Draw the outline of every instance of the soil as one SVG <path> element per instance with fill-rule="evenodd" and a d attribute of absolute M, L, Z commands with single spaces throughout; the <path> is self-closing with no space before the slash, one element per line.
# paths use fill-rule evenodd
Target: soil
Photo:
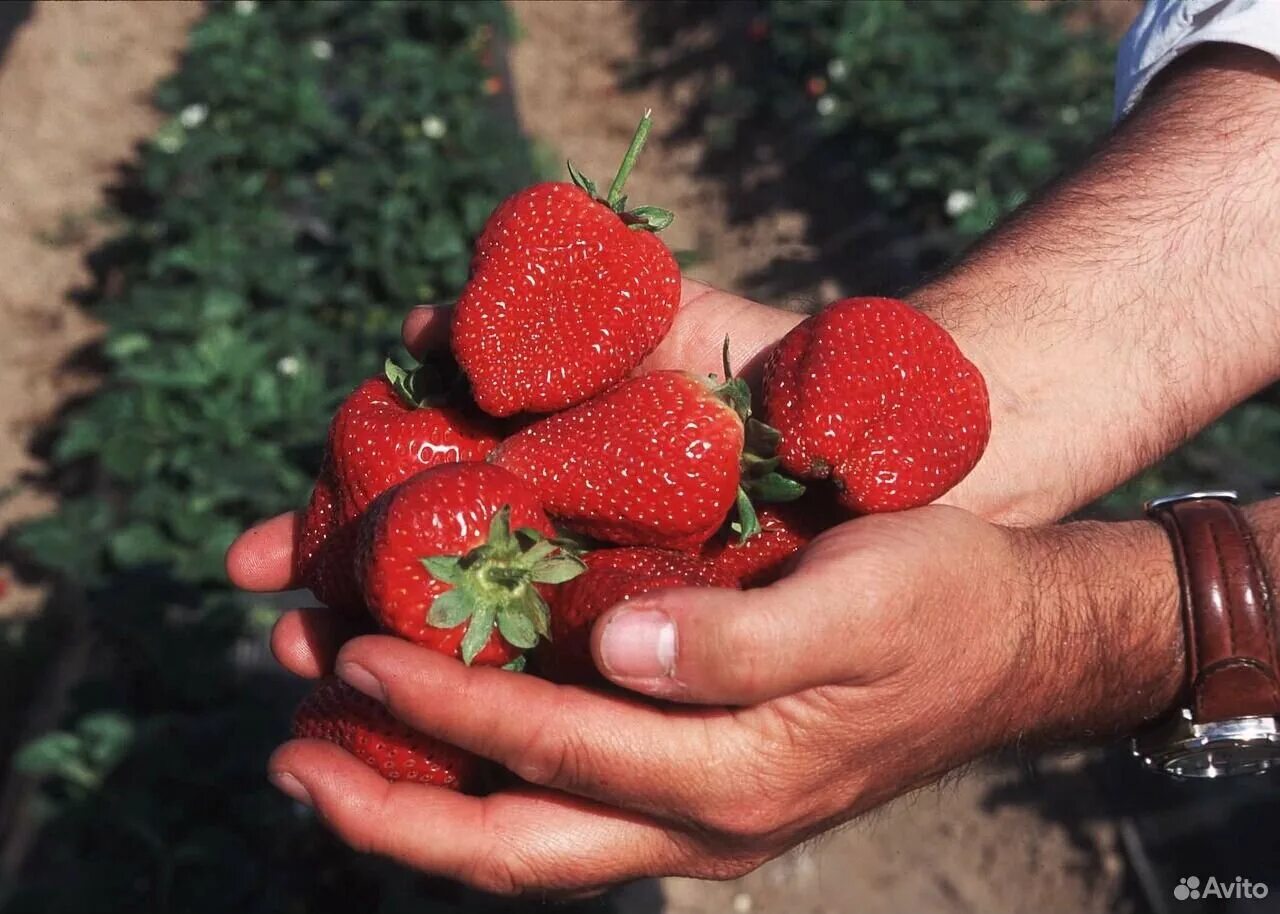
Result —
<path fill-rule="evenodd" d="M 15 33 L 0 71 L 0 276 L 0 390 L 8 392 L 0 400 L 0 490 L 9 496 L 0 501 L 0 528 L 51 509 L 51 500 L 25 481 L 42 469 L 32 453 L 32 436 L 68 399 L 85 392 L 91 380 L 64 367 L 71 355 L 94 339 L 98 329 L 74 301 L 75 292 L 91 282 L 85 257 L 111 230 L 101 219 L 106 191 L 138 142 L 155 130 L 159 114 L 147 103 L 152 85 L 176 66 L 189 26 L 201 11 L 197 3 L 36 3 L 27 21 Z M 40 603 L 41 589 L 16 582 L 9 570 L 0 568 L 5 591 L 0 596 L 0 617 L 31 613 Z"/>
<path fill-rule="evenodd" d="M 64 367 L 73 353 L 94 339 L 98 329 L 75 305 L 74 292 L 90 282 L 84 256 L 111 231 L 98 217 L 118 168 L 159 120 L 147 102 L 150 86 L 173 68 L 199 6 L 192 3 L 86 3 L 40 3 L 14 37 L 0 76 L 0 376 L 0 487 L 12 492 L 0 505 L 0 526 L 50 510 L 50 501 L 24 482 L 41 468 L 31 453 L 32 433 L 91 382 Z M 991 912 L 1035 910 L 1108 911 L 1122 905 L 1124 869 L 1116 835 L 1088 778 L 1071 777 L 1072 796 L 1046 796 L 1026 767 L 991 762 L 905 799 L 732 882 L 717 884 L 675 878 L 628 888 L 613 899 L 620 912 L 653 914 L 656 904 L 670 914 L 859 911 Z M 638 54 L 635 6 L 616 2 L 543 2 L 514 4 L 523 35 L 511 54 L 517 107 L 529 132 L 555 154 L 571 151 L 584 172 L 606 182 L 644 107 L 654 107 L 658 128 L 629 187 L 632 200 L 669 206 L 679 215 L 666 237 L 674 248 L 696 250 L 701 259 L 688 271 L 697 278 L 782 306 L 804 308 L 843 292 L 831 255 L 805 245 L 805 215 L 783 203 L 754 218 L 732 220 L 723 188 L 698 176 L 699 145 L 674 142 L 662 127 L 692 103 L 692 82 L 634 89 L 619 78 Z M 0 568 L 7 591 L 0 598 L 0 616 L 27 613 L 39 604 L 39 590 L 13 585 L 11 573 Z M 785 294 L 755 285 L 751 278 L 779 259 L 802 266 Z M 1047 764 L 1070 772 L 1079 761 L 1058 759 Z M 1072 816 L 1053 815 L 1066 804 Z"/>

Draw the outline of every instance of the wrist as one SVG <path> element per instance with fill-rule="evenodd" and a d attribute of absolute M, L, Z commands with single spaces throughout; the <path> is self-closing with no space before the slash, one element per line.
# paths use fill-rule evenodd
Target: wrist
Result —
<path fill-rule="evenodd" d="M 1027 715 L 1020 733 L 1044 741 L 1087 740 L 1112 736 L 1136 729 L 1173 709 L 1185 685 L 1186 663 L 1178 577 L 1168 538 L 1156 522 L 1140 521 L 1128 523 L 1077 523 L 1039 530 L 1012 532 L 1028 573 L 1024 582 L 1023 607 L 1030 621 L 1029 658 L 1025 682 Z"/>

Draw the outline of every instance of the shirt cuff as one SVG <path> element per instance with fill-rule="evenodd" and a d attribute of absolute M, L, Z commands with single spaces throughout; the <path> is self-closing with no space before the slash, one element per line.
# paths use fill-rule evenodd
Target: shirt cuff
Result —
<path fill-rule="evenodd" d="M 1117 62 L 1115 92 L 1115 119 L 1119 120 L 1131 111 L 1153 79 L 1179 56 L 1199 45 L 1213 42 L 1242 45 L 1268 53 L 1280 60 L 1280 0 L 1148 0 L 1141 14 L 1122 41 Z"/>

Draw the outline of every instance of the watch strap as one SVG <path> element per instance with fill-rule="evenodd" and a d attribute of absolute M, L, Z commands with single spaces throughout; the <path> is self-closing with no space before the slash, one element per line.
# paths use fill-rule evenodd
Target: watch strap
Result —
<path fill-rule="evenodd" d="M 1163 500 L 1152 505 L 1149 513 L 1163 525 L 1171 540 L 1179 574 L 1188 656 L 1188 692 L 1193 721 L 1198 723 L 1253 716 L 1280 716 L 1280 659 L 1277 655 L 1277 635 L 1271 588 L 1251 532 L 1241 511 L 1230 501 L 1218 496 Z"/>

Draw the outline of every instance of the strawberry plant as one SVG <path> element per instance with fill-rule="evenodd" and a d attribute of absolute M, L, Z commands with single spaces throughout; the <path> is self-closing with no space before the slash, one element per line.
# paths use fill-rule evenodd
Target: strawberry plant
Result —
<path fill-rule="evenodd" d="M 240 2 L 214 4 L 193 31 L 181 68 L 158 88 L 154 100 L 168 118 L 130 167 L 119 197 L 125 227 L 93 260 L 101 271 L 91 307 L 104 326 L 101 388 L 66 417 L 53 449 L 53 483 L 63 497 L 60 512 L 14 532 L 16 544 L 79 597 L 61 635 L 88 632 L 86 670 L 68 696 L 63 721 L 15 755 L 17 767 L 43 782 L 39 802 L 25 804 L 23 819 L 38 826 L 17 880 L 0 879 L 0 909 L 130 911 L 446 910 L 445 902 L 424 902 L 414 876 L 352 855 L 279 798 L 264 780 L 264 759 L 284 733 L 299 686 L 273 671 L 260 646 L 276 606 L 231 593 L 222 575 L 223 552 L 236 533 L 254 519 L 303 505 L 321 463 L 327 421 L 343 397 L 380 367 L 371 355 L 392 350 L 404 309 L 417 302 L 455 297 L 466 279 L 472 242 L 495 204 L 531 178 L 529 152 L 494 85 L 507 16 L 499 2 Z"/>

